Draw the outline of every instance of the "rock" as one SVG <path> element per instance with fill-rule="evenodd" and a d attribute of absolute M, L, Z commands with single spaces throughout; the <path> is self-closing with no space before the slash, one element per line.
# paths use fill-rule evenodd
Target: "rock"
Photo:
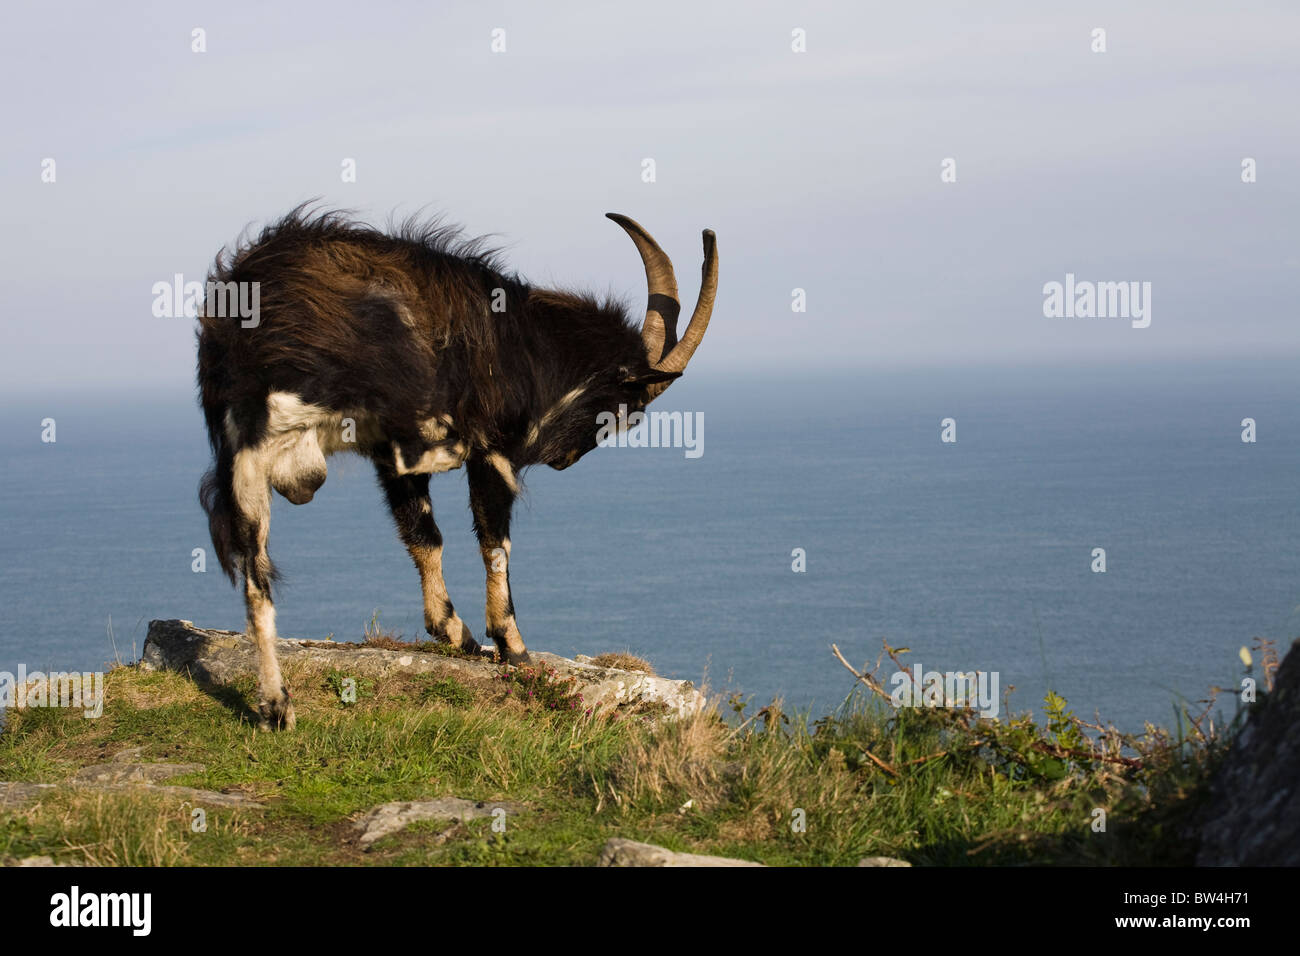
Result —
<path fill-rule="evenodd" d="M 222 792 L 179 786 L 140 785 L 127 784 L 110 786 L 104 789 L 113 790 L 142 789 L 147 792 L 167 795 L 201 808 L 214 807 L 245 809 L 261 809 L 264 805 L 252 797 L 238 792 Z"/>
<path fill-rule="evenodd" d="M 538 663 L 554 668 L 560 675 L 573 676 L 583 685 L 584 704 L 606 707 L 640 703 L 655 703 L 664 705 L 673 717 L 682 718 L 698 712 L 704 708 L 706 702 L 702 693 L 695 689 L 691 681 L 670 679 L 647 673 L 600 666 L 588 661 L 573 660 L 543 652 L 536 652 L 531 655 Z"/>
<path fill-rule="evenodd" d="M 16 808 L 32 802 L 63 787 L 111 792 L 144 792 L 172 797 L 198 807 L 261 808 L 262 804 L 243 793 L 227 793 L 181 786 L 164 786 L 154 782 L 182 774 L 200 772 L 205 768 L 198 764 L 137 763 L 114 762 L 89 766 L 76 772 L 66 785 L 0 781 L 0 809 Z"/>
<path fill-rule="evenodd" d="M 765 864 L 743 860 L 696 854 L 675 852 L 655 845 L 618 838 L 612 838 L 605 845 L 600 855 L 599 866 L 637 867 L 761 867 Z"/>
<path fill-rule="evenodd" d="M 116 762 L 92 765 L 81 769 L 69 781 L 75 784 L 151 784 L 180 775 L 201 772 L 206 768 L 201 764 L 141 763 Z"/>
<path fill-rule="evenodd" d="M 138 755 L 142 748 L 133 748 L 114 757 L 110 763 L 92 765 L 77 771 L 69 781 L 74 786 L 89 787 L 113 791 L 131 788 L 144 788 L 150 792 L 170 796 L 197 806 L 237 808 L 259 808 L 263 805 L 245 794 L 221 792 L 182 786 L 162 786 L 159 782 L 179 775 L 202 772 L 205 768 L 203 764 L 154 763 L 130 762 L 130 757 Z"/>
<path fill-rule="evenodd" d="M 1209 799 L 1198 820 L 1199 839 L 1198 866 L 1300 866 L 1300 814 L 1295 807 L 1300 795 L 1300 720 L 1300 653 L 1294 643 L 1276 673 L 1274 689 L 1259 700 L 1211 781 Z"/>
<path fill-rule="evenodd" d="M 859 867 L 912 867 L 911 863 L 906 861 L 894 858 L 882 856 L 873 856 L 860 859 L 857 865 Z"/>
<path fill-rule="evenodd" d="M 55 862 L 51 856 L 33 856 L 22 858 L 11 865 L 18 867 L 56 867 L 64 865 Z"/>
<path fill-rule="evenodd" d="M 476 802 L 454 797 L 447 797 L 439 799 L 411 802 L 392 802 L 375 807 L 354 824 L 361 833 L 358 841 L 365 847 L 385 836 L 398 832 L 413 823 L 421 820 L 438 819 L 459 822 L 465 822 L 473 819 L 492 816 L 499 810 L 504 810 L 507 814 L 517 812 L 512 804 Z"/>
<path fill-rule="evenodd" d="M 224 684 L 239 676 L 256 674 L 255 644 L 242 633 L 203 629 L 186 620 L 151 621 L 140 664 L 146 670 L 168 669 L 188 674 L 204 684 Z M 491 678 L 499 668 L 488 655 L 480 658 L 454 657 L 437 653 L 385 649 L 352 644 L 280 638 L 277 649 L 282 663 L 298 661 L 374 676 L 385 676 L 396 673 L 434 673 L 449 676 Z M 542 652 L 532 652 L 535 663 L 553 668 L 561 676 L 575 676 L 585 705 L 596 709 L 643 703 L 662 704 L 672 716 L 682 717 L 703 710 L 706 700 L 691 682 L 595 665 Z"/>
<path fill-rule="evenodd" d="M 14 809 L 36 801 L 56 789 L 56 785 L 24 782 L 8 782 L 0 781 L 0 809 Z"/>

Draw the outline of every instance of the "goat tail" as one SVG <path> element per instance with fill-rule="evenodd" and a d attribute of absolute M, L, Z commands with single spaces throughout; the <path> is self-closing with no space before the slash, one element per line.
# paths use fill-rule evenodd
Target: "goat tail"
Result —
<path fill-rule="evenodd" d="M 219 425 L 214 429 L 209 425 L 209 436 L 214 452 L 214 464 L 202 477 L 199 488 L 199 500 L 208 518 L 211 540 L 220 566 L 233 585 L 237 583 L 235 563 L 233 557 L 238 516 L 233 493 L 233 476 L 234 454 L 226 435 Z"/>

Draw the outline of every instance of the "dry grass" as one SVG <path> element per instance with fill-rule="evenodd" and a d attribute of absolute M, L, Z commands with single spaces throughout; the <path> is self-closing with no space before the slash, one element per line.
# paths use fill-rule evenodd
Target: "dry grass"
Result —
<path fill-rule="evenodd" d="M 55 826 L 61 834 L 63 845 L 53 849 L 60 862 L 89 866 L 171 866 L 185 864 L 193 809 L 177 797 L 141 790 L 112 792 L 75 788 L 56 791 L 21 813 L 30 825 Z M 208 826 L 233 831 L 246 830 L 247 824 L 236 810 L 208 817 Z"/>
<path fill-rule="evenodd" d="M 396 635 L 386 634 L 367 634 L 363 642 L 363 646 L 368 647 L 391 650 L 411 650 L 415 645 L 410 642 L 403 641 Z"/>
<path fill-rule="evenodd" d="M 655 733 L 633 737 L 619 756 L 613 768 L 607 794 L 598 794 L 599 804 L 609 797 L 619 807 L 679 806 L 687 800 L 702 808 L 714 807 L 725 798 L 726 784 L 720 771 L 732 731 L 720 719 L 713 705 L 708 710 L 683 720 L 662 724 Z"/>
<path fill-rule="evenodd" d="M 590 663 L 596 666 L 655 675 L 656 673 L 652 665 L 644 659 L 626 652 L 613 652 L 599 655 L 590 659 Z"/>
<path fill-rule="evenodd" d="M 137 710 L 150 710 L 178 704 L 195 704 L 207 698 L 198 684 L 190 681 L 160 680 L 147 682 L 127 680 L 110 681 L 114 704 Z"/>
<path fill-rule="evenodd" d="M 466 659 L 479 659 L 485 656 L 479 653 L 472 653 L 442 642 L 426 639 L 406 641 L 401 633 L 385 630 L 378 622 L 377 617 L 373 617 L 364 630 L 361 646 L 365 647 L 406 652 L 427 653 Z"/>

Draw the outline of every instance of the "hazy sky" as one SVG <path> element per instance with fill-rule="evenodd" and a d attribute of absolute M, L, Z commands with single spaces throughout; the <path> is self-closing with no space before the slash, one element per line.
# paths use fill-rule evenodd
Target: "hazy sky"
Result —
<path fill-rule="evenodd" d="M 718 232 L 722 279 L 713 325 L 692 369 L 734 373 L 748 368 L 1157 361 L 1300 354 L 1300 132 L 1300 7 L 1293 3 L 1201 4 L 914 3 L 662 2 L 639 4 L 531 2 L 7 5 L 0 51 L 3 106 L 0 381 L 8 391 L 103 383 L 179 385 L 193 381 L 193 322 L 152 317 L 152 285 L 179 273 L 200 281 L 219 247 L 313 195 L 379 222 L 426 205 L 478 233 L 497 233 L 513 265 L 532 281 L 615 290 L 642 304 L 645 282 L 633 245 L 602 213 L 620 210 L 644 223 L 674 259 L 689 311 L 698 284 L 701 228 Z M 1077 278 L 1152 283 L 1150 328 L 1115 319 L 1045 319 L 1043 283 Z M 1240 181 L 1244 157 L 1256 159 L 1258 182 Z M 356 159 L 357 182 L 341 182 L 343 159 Z M 191 52 L 193 28 L 206 30 L 206 53 Z M 807 312 L 791 311 L 793 289 L 806 289 Z M 941 162 L 955 159 L 957 182 L 941 182 Z M 656 160 L 656 182 L 641 181 L 644 158 Z M 506 52 L 492 53 L 493 29 L 505 29 Z M 806 53 L 791 50 L 794 29 L 806 30 Z M 41 182 L 44 159 L 55 159 L 56 182 Z M 1096 27 L 1105 29 L 1106 53 L 1092 52 Z"/>

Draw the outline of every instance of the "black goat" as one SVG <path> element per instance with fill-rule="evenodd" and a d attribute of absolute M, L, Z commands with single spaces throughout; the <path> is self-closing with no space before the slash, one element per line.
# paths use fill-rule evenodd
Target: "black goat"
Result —
<path fill-rule="evenodd" d="M 444 227 L 409 224 L 392 236 L 334 213 L 309 213 L 300 206 L 249 243 L 221 252 L 208 279 L 208 296 L 198 330 L 198 384 L 215 462 L 199 488 L 217 557 L 232 582 L 244 578 L 248 630 L 259 650 L 261 726 L 293 728 L 294 712 L 279 668 L 271 584 L 275 574 L 267 549 L 271 487 L 296 505 L 309 501 L 325 479 L 328 454 L 352 450 L 373 460 L 399 533 L 421 575 L 426 630 L 435 638 L 471 652 L 479 648 L 448 598 L 441 571 L 441 538 L 427 493 L 431 474 L 466 465 L 473 521 L 487 575 L 486 627 L 503 662 L 528 660 L 515 619 L 509 584 L 510 522 L 520 469 L 537 464 L 566 469 L 598 443 L 598 416 L 639 411 L 682 373 L 707 329 L 716 292 L 717 266 L 714 234 L 705 230 L 703 278 L 697 305 L 680 342 L 675 333 L 680 306 L 671 262 L 646 231 L 625 216 L 608 215 L 631 236 L 645 264 L 649 293 L 646 318 L 638 330 L 620 305 L 577 294 L 537 289 L 503 270 L 496 257 Z M 257 289 L 258 312 L 251 322 L 224 317 L 215 291 L 246 288 Z"/>

